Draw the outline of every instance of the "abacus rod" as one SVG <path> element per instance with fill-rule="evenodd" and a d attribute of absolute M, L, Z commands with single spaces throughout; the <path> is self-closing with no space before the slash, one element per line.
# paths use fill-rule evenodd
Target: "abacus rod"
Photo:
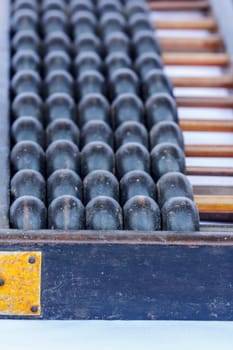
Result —
<path fill-rule="evenodd" d="M 207 10 L 209 7 L 209 1 L 207 0 L 197 0 L 195 1 L 166 1 L 160 2 L 150 1 L 148 2 L 148 6 L 151 11 L 159 10 L 164 11 L 168 11 L 175 10 L 173 11 L 188 10 Z"/>
<path fill-rule="evenodd" d="M 224 53 L 189 53 L 183 52 L 185 53 L 173 52 L 165 52 L 163 53 L 162 54 L 162 58 L 165 65 L 170 65 L 181 66 L 185 65 L 196 66 L 214 66 L 225 67 L 229 65 L 230 63 L 230 59 L 228 54 Z"/>
<path fill-rule="evenodd" d="M 221 119 L 223 120 L 207 119 L 185 119 L 179 118 L 179 124 L 182 130 L 185 131 L 197 131 L 218 132 L 233 132 L 233 120 L 227 120 Z"/>
<path fill-rule="evenodd" d="M 213 108 L 221 108 L 232 109 L 233 107 L 233 95 L 231 96 L 224 96 L 216 97 L 218 96 L 211 97 L 207 97 L 203 96 L 199 97 L 180 96 L 176 98 L 177 104 L 180 107 L 192 107 Z"/>
<path fill-rule="evenodd" d="M 219 158 L 223 157 L 228 158 L 232 158 L 233 156 L 233 149 L 232 145 L 216 145 L 212 144 L 208 145 L 204 144 L 205 145 L 197 144 L 187 144 L 189 145 L 185 145 L 185 153 L 187 157 L 219 157 Z"/>
<path fill-rule="evenodd" d="M 154 24 L 156 29 L 166 29 L 172 30 L 170 29 L 179 30 L 204 30 L 215 31 L 217 28 L 217 24 L 215 18 L 211 16 L 209 16 L 209 17 L 197 19 L 185 20 L 176 20 L 168 19 L 160 20 L 156 20 Z"/>
<path fill-rule="evenodd" d="M 233 75 L 231 74 L 224 74 L 224 75 L 208 77 L 190 77 L 188 76 L 182 77 L 176 76 L 178 77 L 170 77 L 175 87 L 198 87 L 219 88 L 233 88 Z"/>
<path fill-rule="evenodd" d="M 204 38 L 194 37 L 179 37 L 159 36 L 158 34 L 158 39 L 160 43 L 161 47 L 163 51 L 180 51 L 184 50 L 185 52 L 188 51 L 215 51 L 223 47 L 222 37 L 218 34 L 214 34 Z"/>

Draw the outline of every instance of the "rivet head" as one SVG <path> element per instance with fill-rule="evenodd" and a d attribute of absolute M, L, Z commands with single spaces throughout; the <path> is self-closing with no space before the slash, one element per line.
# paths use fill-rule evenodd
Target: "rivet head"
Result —
<path fill-rule="evenodd" d="M 31 309 L 32 314 L 33 313 L 37 313 L 38 311 L 38 306 L 32 306 Z"/>
<path fill-rule="evenodd" d="M 0 287 L 4 285 L 5 283 L 4 279 L 0 278 Z"/>
<path fill-rule="evenodd" d="M 36 258 L 34 256 L 30 256 L 28 260 L 28 261 L 30 264 L 34 264 L 36 262 Z"/>

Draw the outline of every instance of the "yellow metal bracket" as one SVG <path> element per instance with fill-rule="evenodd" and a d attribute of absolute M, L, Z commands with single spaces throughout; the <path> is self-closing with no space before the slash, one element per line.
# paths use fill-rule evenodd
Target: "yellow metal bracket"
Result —
<path fill-rule="evenodd" d="M 0 252 L 0 315 L 19 316 L 37 316 L 41 314 L 41 261 L 42 259 L 41 252 Z"/>

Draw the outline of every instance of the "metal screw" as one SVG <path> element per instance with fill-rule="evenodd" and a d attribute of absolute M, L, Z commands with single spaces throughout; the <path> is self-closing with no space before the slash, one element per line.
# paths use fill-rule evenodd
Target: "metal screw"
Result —
<path fill-rule="evenodd" d="M 36 258 L 34 256 L 30 256 L 32 257 L 29 257 L 28 261 L 30 264 L 34 264 L 36 262 Z"/>
<path fill-rule="evenodd" d="M 33 313 L 37 313 L 38 311 L 38 306 L 32 306 L 31 309 L 32 314 Z"/>
<path fill-rule="evenodd" d="M 4 285 L 5 283 L 4 279 L 0 278 L 0 287 Z"/>

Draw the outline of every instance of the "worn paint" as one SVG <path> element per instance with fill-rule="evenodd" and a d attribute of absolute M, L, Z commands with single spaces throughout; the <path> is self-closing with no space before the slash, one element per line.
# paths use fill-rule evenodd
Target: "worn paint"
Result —
<path fill-rule="evenodd" d="M 0 315 L 7 315 L 11 316 L 16 315 L 33 316 L 33 315 L 37 316 L 41 314 L 40 298 L 41 292 L 41 252 L 0 252 Z"/>

